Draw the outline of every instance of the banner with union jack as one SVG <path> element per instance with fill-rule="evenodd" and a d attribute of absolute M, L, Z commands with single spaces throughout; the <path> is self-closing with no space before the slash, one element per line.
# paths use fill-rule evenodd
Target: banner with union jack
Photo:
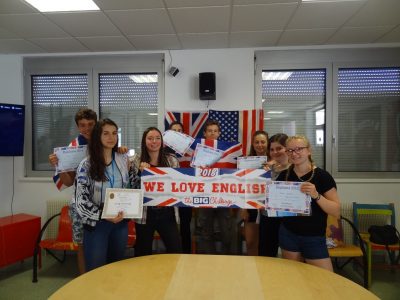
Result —
<path fill-rule="evenodd" d="M 143 206 L 172 206 L 213 208 L 224 207 L 237 208 L 258 209 L 265 208 L 265 203 L 267 195 L 267 185 L 271 179 L 271 172 L 260 169 L 240 169 L 196 168 L 163 168 L 153 167 L 144 170 L 141 175 L 141 188 L 144 193 Z"/>
<path fill-rule="evenodd" d="M 207 119 L 211 119 L 219 121 L 221 128 L 221 135 L 219 138 L 220 141 L 239 142 L 242 144 L 243 149 L 242 151 L 243 155 L 247 155 L 251 144 L 251 138 L 253 133 L 258 130 L 263 130 L 263 126 L 264 122 L 262 109 L 252 109 L 254 110 L 231 111 L 221 111 L 213 110 L 198 112 L 175 112 L 167 111 L 165 117 L 165 130 L 167 130 L 172 122 L 177 121 L 181 122 L 183 124 L 185 133 L 195 138 L 199 138 L 203 137 L 203 126 Z"/>

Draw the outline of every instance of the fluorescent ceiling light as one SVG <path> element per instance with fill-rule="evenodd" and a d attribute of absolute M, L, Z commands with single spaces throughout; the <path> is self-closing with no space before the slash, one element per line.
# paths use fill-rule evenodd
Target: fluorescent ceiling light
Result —
<path fill-rule="evenodd" d="M 287 80 L 293 73 L 294 72 L 262 72 L 262 80 Z"/>
<path fill-rule="evenodd" d="M 283 111 L 269 111 L 266 113 L 271 114 L 282 114 L 285 112 Z"/>
<path fill-rule="evenodd" d="M 100 10 L 98 6 L 91 0 L 24 0 L 41 12 L 53 12 L 74 11 L 87 11 Z"/>
<path fill-rule="evenodd" d="M 154 83 L 158 82 L 158 75 L 131 75 L 128 77 L 136 83 Z"/>
<path fill-rule="evenodd" d="M 272 118 L 267 118 L 269 117 L 265 118 L 263 119 L 265 120 L 270 120 Z"/>
<path fill-rule="evenodd" d="M 364 0 L 302 0 L 302 2 L 310 3 L 315 2 L 344 2 L 348 1 L 346 2 L 351 1 L 366 1 Z"/>
<path fill-rule="evenodd" d="M 159 114 L 157 113 L 148 113 L 148 115 L 153 116 L 157 116 Z"/>

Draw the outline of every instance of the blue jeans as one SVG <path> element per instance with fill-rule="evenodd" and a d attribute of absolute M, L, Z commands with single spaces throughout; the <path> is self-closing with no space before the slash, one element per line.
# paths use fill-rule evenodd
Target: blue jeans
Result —
<path fill-rule="evenodd" d="M 123 259 L 128 238 L 128 224 L 126 220 L 124 220 L 116 224 L 105 220 L 99 220 L 94 228 L 89 228 L 85 226 L 84 231 L 84 236 L 83 240 L 84 244 L 84 251 L 86 270 L 87 272 L 94 269 L 107 264 L 113 262 Z"/>

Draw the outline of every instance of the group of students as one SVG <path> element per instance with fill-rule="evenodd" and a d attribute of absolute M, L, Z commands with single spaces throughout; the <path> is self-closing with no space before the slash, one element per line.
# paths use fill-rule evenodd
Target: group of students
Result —
<path fill-rule="evenodd" d="M 127 157 L 127 147 L 118 147 L 118 126 L 110 119 L 97 120 L 95 111 L 86 108 L 78 110 L 75 119 L 80 134 L 70 145 L 88 145 L 88 155 L 79 165 L 76 172 L 60 173 L 53 179 L 65 186 L 75 186 L 70 208 L 74 240 L 78 245 L 78 264 L 81 274 L 106 264 L 123 259 L 128 236 L 128 224 L 122 212 L 112 219 L 101 219 L 101 215 L 106 188 L 140 188 L 140 175 L 144 168 L 153 167 L 164 167 L 179 168 L 179 161 L 171 149 L 164 147 L 162 133 L 155 127 L 150 127 L 142 134 L 141 151 L 132 157 Z M 302 261 L 332 270 L 332 266 L 325 242 L 325 233 L 327 214 L 338 217 L 340 213 L 340 204 L 334 179 L 325 171 L 315 166 L 311 157 L 311 148 L 307 138 L 300 136 L 288 137 L 284 134 L 277 134 L 269 138 L 265 131 L 258 131 L 253 134 L 250 155 L 268 156 L 269 160 L 264 169 L 272 171 L 272 179 L 282 181 L 302 181 L 301 191 L 311 196 L 312 216 L 304 217 L 273 218 L 260 211 L 259 231 L 256 223 L 258 210 L 242 210 L 242 216 L 245 221 L 245 232 L 248 255 L 276 256 L 280 246 L 284 258 Z M 157 231 L 165 245 L 167 253 L 191 253 L 190 228 L 192 209 L 187 207 L 178 209 L 171 207 L 144 207 L 142 219 L 135 219 L 136 227 L 135 256 L 151 255 L 154 232 Z M 222 237 L 222 253 L 228 254 L 232 236 L 233 217 L 229 208 L 205 209 L 198 209 L 198 224 L 200 228 L 200 244 L 203 244 L 201 253 L 215 253 L 214 228 L 214 218 L 218 221 Z M 221 133 L 219 122 L 209 119 L 204 126 L 204 138 L 217 140 Z M 175 121 L 169 128 L 183 133 L 183 125 Z M 57 165 L 58 160 L 55 154 L 51 154 L 48 159 L 53 166 Z M 178 230 L 177 219 L 180 218 L 180 230 Z"/>

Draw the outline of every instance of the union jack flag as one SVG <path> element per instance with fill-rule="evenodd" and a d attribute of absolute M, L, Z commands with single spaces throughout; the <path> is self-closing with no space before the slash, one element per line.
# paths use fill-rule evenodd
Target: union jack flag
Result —
<path fill-rule="evenodd" d="M 220 124 L 221 128 L 221 135 L 219 138 L 220 140 L 229 141 L 241 141 L 243 148 L 243 154 L 247 156 L 252 140 L 251 142 L 252 135 L 255 131 L 259 130 L 263 130 L 264 119 L 263 118 L 263 109 L 252 109 L 254 110 L 232 111 L 224 111 L 210 110 L 208 114 L 209 119 L 217 120 Z"/>
<path fill-rule="evenodd" d="M 82 135 L 81 134 L 73 140 L 71 142 L 68 146 L 69 147 L 74 147 L 82 145 L 87 145 L 88 143 L 87 139 Z M 61 191 L 68 187 L 63 183 L 58 173 L 56 173 L 53 177 L 53 181 L 55 184 L 58 190 Z"/>
<path fill-rule="evenodd" d="M 203 126 L 208 118 L 208 112 L 166 112 L 165 121 L 165 129 L 167 130 L 172 122 L 178 121 L 182 123 L 184 128 L 184 133 L 185 133 L 195 138 L 199 138 L 203 137 Z"/>
<path fill-rule="evenodd" d="M 224 141 L 219 140 L 203 139 L 196 139 L 194 143 L 192 144 L 190 148 L 183 157 L 178 155 L 178 159 L 182 168 L 190 167 L 190 163 L 195 149 L 197 144 L 200 143 L 207 146 L 222 150 L 224 151 L 224 153 L 220 160 L 211 166 L 211 168 L 237 168 L 237 157 L 242 155 L 242 147 L 241 143 Z"/>

